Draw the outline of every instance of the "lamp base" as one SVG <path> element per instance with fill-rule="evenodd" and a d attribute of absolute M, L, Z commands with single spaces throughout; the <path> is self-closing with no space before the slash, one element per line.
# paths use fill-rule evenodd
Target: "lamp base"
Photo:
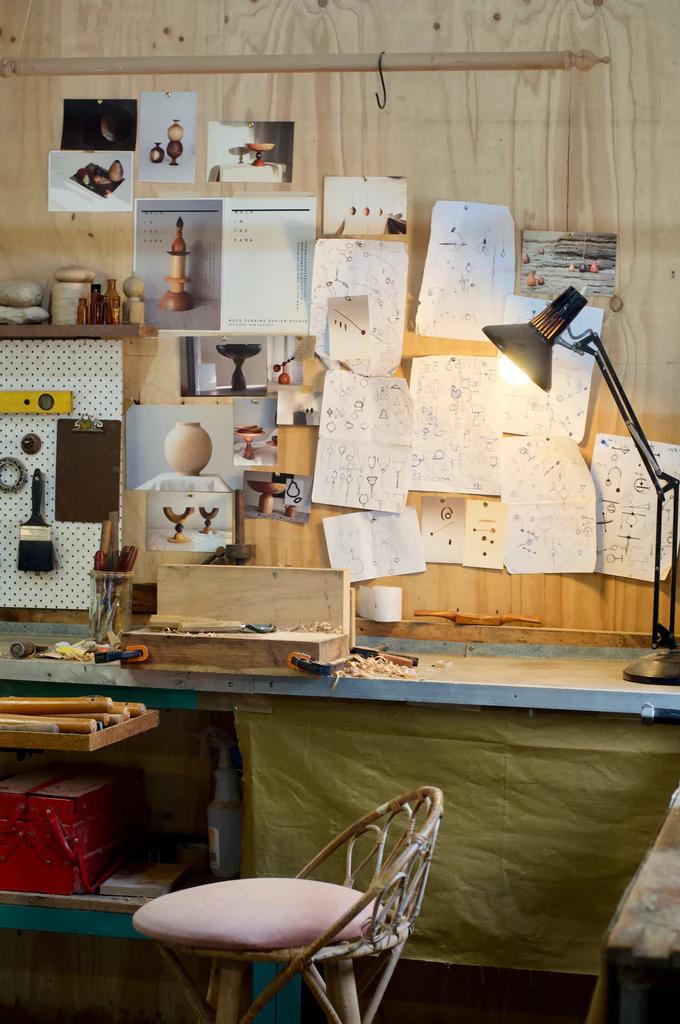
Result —
<path fill-rule="evenodd" d="M 642 684 L 671 685 L 680 685 L 680 649 L 673 648 L 660 650 L 644 656 L 627 665 L 623 672 L 623 679 Z"/>

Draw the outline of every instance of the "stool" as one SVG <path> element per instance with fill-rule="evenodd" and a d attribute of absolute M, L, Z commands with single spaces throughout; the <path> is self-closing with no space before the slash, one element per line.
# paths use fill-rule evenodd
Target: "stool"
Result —
<path fill-rule="evenodd" d="M 443 808 L 442 791 L 432 787 L 421 787 L 385 803 L 347 828 L 312 859 L 295 878 L 259 878 L 220 882 L 168 894 L 146 904 L 132 917 L 135 928 L 155 941 L 176 976 L 199 1024 L 248 1024 L 292 977 L 299 973 L 331 1024 L 371 1024 L 420 909 Z M 239 1017 L 243 971 L 249 962 L 272 961 L 286 965 L 252 1003 L 244 1015 Z M 206 999 L 199 993 L 180 960 L 181 953 L 209 957 L 212 961 L 210 982 Z M 339 885 L 310 878 L 313 872 L 336 853 L 341 857 L 343 882 Z M 374 958 L 363 974 L 358 988 L 354 978 L 354 959 Z M 371 989 L 362 1016 L 358 999 Z"/>

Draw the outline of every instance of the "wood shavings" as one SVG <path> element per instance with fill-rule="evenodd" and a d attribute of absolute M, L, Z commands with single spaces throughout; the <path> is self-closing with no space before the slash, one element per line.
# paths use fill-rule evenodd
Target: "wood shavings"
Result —
<path fill-rule="evenodd" d="M 321 633 L 331 635 L 341 635 L 343 631 L 341 626 L 332 626 L 328 621 L 317 621 L 308 626 L 300 621 L 294 625 L 283 627 L 283 632 Z"/>
<path fill-rule="evenodd" d="M 378 678 L 382 677 L 414 680 L 418 678 L 416 668 L 395 664 L 382 655 L 369 658 L 365 658 L 352 654 L 344 665 L 337 670 L 336 676 L 346 676 L 356 678 Z"/>

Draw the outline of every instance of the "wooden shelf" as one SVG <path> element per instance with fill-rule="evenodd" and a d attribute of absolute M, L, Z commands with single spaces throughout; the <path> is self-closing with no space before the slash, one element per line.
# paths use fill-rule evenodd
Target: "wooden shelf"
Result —
<path fill-rule="evenodd" d="M 0 325 L 0 339 L 14 340 L 31 339 L 53 340 L 60 339 L 92 339 L 119 340 L 129 338 L 154 338 L 158 336 L 158 330 L 155 326 L 146 324 L 94 325 L 70 325 L 32 324 L 30 325 Z"/>
<path fill-rule="evenodd" d="M 14 732 L 8 731 L 0 733 L 0 749 L 8 749 L 55 750 L 73 752 L 86 752 L 98 750 L 148 731 L 159 725 L 159 711 L 152 709 L 135 718 L 131 718 L 127 721 L 89 734 L 43 733 Z"/>

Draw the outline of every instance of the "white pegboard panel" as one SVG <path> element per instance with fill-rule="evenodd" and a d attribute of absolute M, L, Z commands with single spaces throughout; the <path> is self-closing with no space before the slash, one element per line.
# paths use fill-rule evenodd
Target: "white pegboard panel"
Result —
<path fill-rule="evenodd" d="M 100 525 L 54 522 L 57 415 L 0 415 L 0 454 L 18 457 L 28 469 L 29 483 L 17 494 L 0 493 L 0 607 L 86 609 L 89 597 L 89 573 L 99 541 Z M 0 389 L 5 390 L 70 390 L 73 394 L 73 417 L 88 414 L 101 419 L 122 419 L 122 342 L 78 338 L 74 340 L 28 340 L 0 341 Z M 45 512 L 48 523 L 52 525 L 57 567 L 53 573 L 37 574 L 21 572 L 16 569 L 20 525 L 29 518 L 31 510 L 30 478 L 35 468 L 41 469 L 45 477 Z M 38 434 L 43 444 L 37 455 L 24 455 L 20 447 L 21 438 L 30 431 Z M 83 489 L 89 482 L 83 479 Z"/>

